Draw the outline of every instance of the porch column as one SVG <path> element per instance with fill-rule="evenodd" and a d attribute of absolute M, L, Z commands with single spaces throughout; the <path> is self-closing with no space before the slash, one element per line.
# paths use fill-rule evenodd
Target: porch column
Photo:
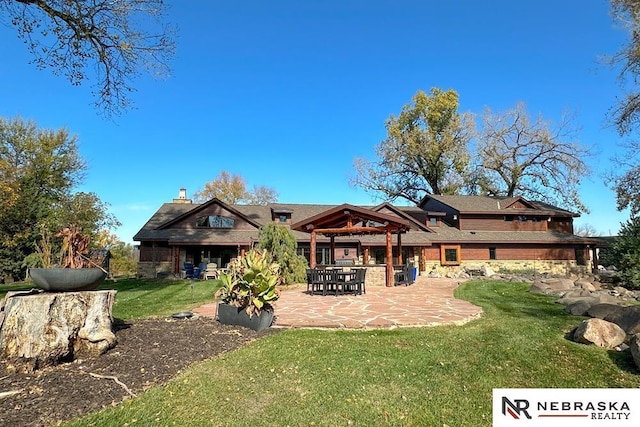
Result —
<path fill-rule="evenodd" d="M 310 268 L 316 268 L 316 234 L 315 230 L 311 230 L 310 251 Z"/>
<path fill-rule="evenodd" d="M 369 264 L 370 254 L 369 252 L 370 248 L 369 246 L 366 246 L 362 249 L 364 250 L 363 257 L 363 263 L 364 265 L 368 265 Z"/>
<path fill-rule="evenodd" d="M 180 275 L 181 270 L 180 261 L 180 248 L 177 246 L 173 246 L 173 251 L 174 272 L 174 273 Z"/>
<path fill-rule="evenodd" d="M 591 247 L 592 259 L 592 273 L 597 273 L 598 271 L 598 264 L 599 264 L 597 248 L 595 245 L 592 249 Z"/>
<path fill-rule="evenodd" d="M 403 266 L 402 247 L 401 238 L 401 234 L 402 233 L 398 232 L 397 239 L 398 260 L 398 264 Z"/>
<path fill-rule="evenodd" d="M 386 229 L 386 256 L 387 260 L 386 267 L 386 283 L 385 283 L 387 287 L 393 287 L 393 277 L 394 273 L 393 269 L 392 248 L 392 236 L 389 226 Z"/>
<path fill-rule="evenodd" d="M 329 260 L 330 264 L 334 265 L 335 263 L 335 237 L 336 236 L 332 235 L 330 237 L 330 256 Z"/>

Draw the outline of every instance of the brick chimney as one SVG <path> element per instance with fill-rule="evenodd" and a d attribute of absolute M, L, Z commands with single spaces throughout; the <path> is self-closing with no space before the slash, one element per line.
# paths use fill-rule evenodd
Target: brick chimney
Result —
<path fill-rule="evenodd" d="M 181 188 L 179 192 L 179 196 L 177 199 L 173 199 L 173 203 L 187 204 L 191 204 L 192 200 L 187 198 L 187 191 L 185 188 Z"/>

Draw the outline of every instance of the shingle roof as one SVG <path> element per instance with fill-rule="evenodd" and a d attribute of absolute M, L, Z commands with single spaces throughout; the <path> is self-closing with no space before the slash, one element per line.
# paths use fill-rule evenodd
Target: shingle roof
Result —
<path fill-rule="evenodd" d="M 454 209 L 461 213 L 486 213 L 503 212 L 508 209 L 517 212 L 522 212 L 535 211 L 540 214 L 550 214 L 562 216 L 579 216 L 579 215 L 544 202 L 534 202 L 526 200 L 520 197 L 496 197 L 469 195 L 427 195 L 421 203 L 422 207 L 430 198 Z M 531 208 L 522 208 L 516 209 L 510 208 L 517 200 Z"/>
<path fill-rule="evenodd" d="M 134 237 L 135 241 L 168 241 L 174 244 L 180 243 L 217 244 L 245 244 L 257 240 L 259 230 L 211 229 L 186 230 L 160 227 L 176 218 L 198 208 L 199 204 L 165 203 L 157 211 Z M 424 227 L 424 231 L 412 230 L 402 235 L 403 245 L 427 246 L 436 243 L 456 242 L 461 243 L 482 243 L 486 242 L 501 243 L 533 243 L 590 244 L 592 239 L 586 239 L 566 233 L 537 231 L 465 231 L 442 223 L 440 227 Z M 236 211 L 258 225 L 266 225 L 272 221 L 272 209 L 292 212 L 291 222 L 295 223 L 322 213 L 338 206 L 332 205 L 289 204 L 276 203 L 269 205 L 232 205 Z M 485 200 L 475 206 L 472 200 L 461 201 L 465 198 L 472 198 L 479 202 L 486 198 L 478 196 L 436 196 L 461 207 L 473 206 L 489 211 L 489 205 Z M 385 245 L 385 235 L 367 235 L 362 236 L 336 237 L 335 242 L 359 242 L 372 245 Z M 428 216 L 427 212 L 418 207 L 402 206 L 392 206 L 409 218 L 413 218 L 416 223 L 425 224 Z M 293 231 L 295 238 L 300 242 L 310 242 L 310 234 L 299 231 Z M 328 242 L 330 238 L 323 236 L 317 236 L 318 242 Z M 504 198 L 504 203 L 514 202 L 515 198 Z M 358 206 L 362 208 L 373 209 L 379 206 Z"/>

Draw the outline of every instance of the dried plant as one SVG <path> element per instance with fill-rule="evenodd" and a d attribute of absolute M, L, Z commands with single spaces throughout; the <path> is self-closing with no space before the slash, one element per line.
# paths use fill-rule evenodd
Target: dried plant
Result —
<path fill-rule="evenodd" d="M 68 227 L 66 227 L 57 234 L 56 237 L 62 237 L 61 262 L 61 268 L 86 268 L 90 267 L 90 263 L 88 255 L 89 251 L 88 249 L 90 239 L 89 235 L 83 233 L 83 229 L 75 224 L 73 224 Z"/>

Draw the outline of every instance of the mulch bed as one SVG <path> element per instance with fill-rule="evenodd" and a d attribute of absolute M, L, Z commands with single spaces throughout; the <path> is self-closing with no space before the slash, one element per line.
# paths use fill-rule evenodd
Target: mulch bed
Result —
<path fill-rule="evenodd" d="M 14 364 L 6 360 L 0 360 L 0 394 L 15 391 L 20 393 L 0 397 L 0 424 L 13 427 L 54 425 L 121 402 L 143 392 L 151 387 L 164 384 L 182 370 L 189 365 L 235 349 L 257 338 L 278 331 L 272 328 L 259 332 L 236 326 L 222 325 L 212 318 L 198 317 L 189 319 L 150 319 L 122 322 L 116 320 L 114 327 L 118 342 L 116 346 L 100 357 L 44 368 L 31 372 L 21 365 Z"/>

